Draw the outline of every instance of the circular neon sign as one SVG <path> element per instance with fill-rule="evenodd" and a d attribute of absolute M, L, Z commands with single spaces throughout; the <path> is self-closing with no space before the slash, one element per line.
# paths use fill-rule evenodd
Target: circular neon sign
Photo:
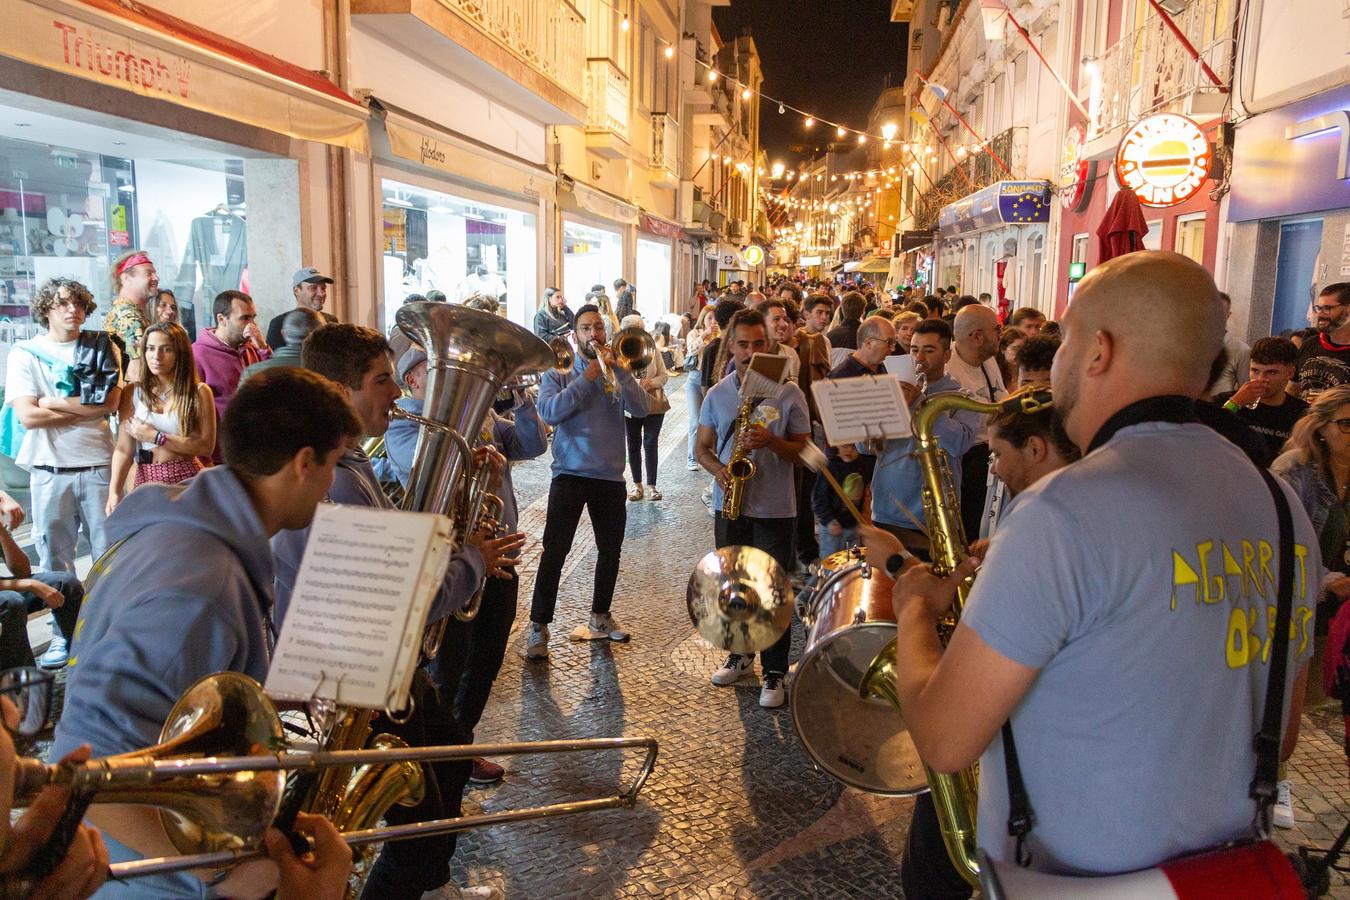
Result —
<path fill-rule="evenodd" d="M 1167 207 L 1179 204 L 1195 195 L 1208 177 L 1213 160 L 1210 142 L 1199 126 L 1189 118 L 1170 112 L 1147 117 L 1138 122 L 1126 133 L 1119 146 L 1115 162 L 1116 174 L 1121 185 L 1135 194 L 1143 205 L 1153 207 Z"/>
<path fill-rule="evenodd" d="M 743 253 L 744 260 L 751 266 L 757 266 L 764 260 L 764 253 L 762 248 L 757 245 L 750 245 Z"/>
<path fill-rule="evenodd" d="M 1064 208 L 1073 211 L 1080 211 L 1084 206 L 1095 171 L 1096 163 L 1086 158 L 1084 152 L 1086 137 L 1084 126 L 1076 124 L 1067 131 L 1061 159 L 1060 179 L 1061 201 Z"/>

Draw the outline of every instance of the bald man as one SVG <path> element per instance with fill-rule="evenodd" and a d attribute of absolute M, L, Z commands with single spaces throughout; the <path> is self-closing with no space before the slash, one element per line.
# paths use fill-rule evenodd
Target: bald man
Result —
<path fill-rule="evenodd" d="M 1223 344 L 1224 316 L 1213 282 L 1203 268 L 1179 254 L 1142 250 L 1099 265 L 1081 282 L 1063 323 L 1065 340 L 1053 364 L 1052 388 L 1070 438 L 1085 451 L 1083 459 L 1040 480 L 1017 497 L 995 535 L 948 648 L 939 645 L 935 624 L 975 565 L 969 560 L 944 580 L 918 565 L 898 577 L 893 599 L 897 622 L 897 690 L 912 736 L 926 764 L 950 773 L 980 761 L 978 842 L 996 863 L 1012 864 L 1015 844 L 1008 834 L 1009 795 L 1000 727 L 1009 721 L 1035 824 L 1027 839 L 1034 870 L 1107 874 L 1146 868 L 1186 852 L 1249 836 L 1254 808 L 1247 791 L 1256 765 L 1251 736 L 1258 730 L 1269 669 L 1267 652 L 1276 594 L 1273 574 L 1230 562 L 1261 546 L 1279 547 L 1275 508 L 1261 474 L 1235 446 L 1195 420 L 1194 407 Z M 1292 490 L 1284 489 L 1294 519 L 1294 602 L 1286 695 L 1301 696 L 1309 657 L 1320 559 L 1316 533 Z M 909 852 L 933 857 L 944 852 L 933 821 L 922 823 L 917 812 Z M 875 532 L 868 532 L 869 556 L 894 548 Z M 913 894 L 905 883 L 906 896 L 949 897 L 942 889 Z"/>
<path fill-rule="evenodd" d="M 984 402 L 1000 400 L 1008 395 L 1000 370 L 994 357 L 998 351 L 1000 331 L 997 313 L 993 309 L 974 303 L 961 308 L 954 316 L 952 354 L 946 368 L 947 374 L 956 380 L 962 392 Z M 977 440 L 961 460 L 961 518 L 967 535 L 978 535 L 986 503 L 989 471 L 988 427 L 984 427 Z"/>

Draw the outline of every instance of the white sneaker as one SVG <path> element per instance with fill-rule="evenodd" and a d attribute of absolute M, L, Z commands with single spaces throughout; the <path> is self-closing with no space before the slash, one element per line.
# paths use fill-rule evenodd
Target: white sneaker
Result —
<path fill-rule="evenodd" d="M 574 641 L 597 640 L 609 640 L 617 642 L 627 642 L 630 637 L 629 633 L 620 628 L 609 613 L 596 614 L 592 613 L 587 624 L 578 626 L 570 635 L 570 639 Z"/>
<path fill-rule="evenodd" d="M 529 630 L 527 634 L 525 648 L 525 656 L 530 659 L 544 659 L 548 657 L 549 631 L 547 625 L 531 622 Z"/>
<path fill-rule="evenodd" d="M 700 464 L 694 461 L 690 460 L 687 464 L 688 471 L 694 472 L 698 471 L 702 468 Z"/>
<path fill-rule="evenodd" d="M 66 638 L 57 634 L 53 634 L 47 651 L 36 660 L 40 668 L 47 669 L 59 669 L 67 666 L 68 656 L 68 643 Z"/>
<path fill-rule="evenodd" d="M 753 666 L 753 656 L 744 656 L 732 653 L 727 658 L 719 669 L 715 671 L 711 678 L 712 683 L 717 686 L 728 686 L 733 684 L 745 675 L 750 672 Z"/>
<path fill-rule="evenodd" d="M 784 704 L 786 694 L 784 684 L 783 673 L 769 672 L 764 675 L 759 701 L 759 705 L 764 708 L 779 708 Z"/>
<path fill-rule="evenodd" d="M 477 900 L 504 900 L 506 894 L 501 890 L 492 886 L 484 886 L 462 887 L 450 882 L 441 887 L 424 893 L 421 900 L 458 900 L 470 898 Z"/>
<path fill-rule="evenodd" d="M 1291 783 L 1289 779 L 1278 781 L 1277 788 L 1277 798 L 1272 810 L 1272 823 L 1277 827 L 1286 829 L 1294 827 L 1295 819 L 1292 804 Z"/>

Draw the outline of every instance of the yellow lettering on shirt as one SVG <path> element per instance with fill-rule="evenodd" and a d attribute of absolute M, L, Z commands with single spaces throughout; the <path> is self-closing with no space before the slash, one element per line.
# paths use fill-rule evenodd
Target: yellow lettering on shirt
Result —
<path fill-rule="evenodd" d="M 1256 554 L 1255 546 L 1249 541 L 1244 539 L 1241 542 L 1242 562 L 1244 575 L 1243 600 L 1250 599 L 1253 589 L 1258 595 L 1260 592 L 1260 582 L 1253 565 Z"/>
<path fill-rule="evenodd" d="M 1263 539 L 1258 542 L 1259 564 L 1262 580 L 1258 585 L 1258 591 L 1262 596 L 1266 596 L 1266 585 L 1268 584 L 1273 592 L 1276 583 L 1270 567 L 1270 563 L 1273 557 L 1273 549 L 1270 543 Z"/>
<path fill-rule="evenodd" d="M 1195 584 L 1196 603 L 1200 600 L 1199 576 L 1180 553 L 1173 551 L 1173 591 L 1171 603 L 1171 609 L 1175 610 L 1177 606 L 1177 588 Z"/>
<path fill-rule="evenodd" d="M 1242 568 L 1232 553 L 1228 548 L 1226 542 L 1220 541 L 1222 553 L 1225 588 L 1225 592 L 1230 595 L 1236 594 L 1236 591 L 1228 591 L 1228 578 L 1237 575 L 1239 587 L 1245 599 L 1246 595 L 1245 586 L 1242 583 Z"/>
<path fill-rule="evenodd" d="M 1205 604 L 1212 604 L 1217 603 L 1224 599 L 1225 588 L 1222 576 L 1216 575 L 1211 576 L 1209 564 L 1209 555 L 1214 546 L 1214 541 L 1203 541 L 1196 545 L 1197 556 L 1199 563 L 1201 583 L 1203 587 L 1202 597 Z"/>

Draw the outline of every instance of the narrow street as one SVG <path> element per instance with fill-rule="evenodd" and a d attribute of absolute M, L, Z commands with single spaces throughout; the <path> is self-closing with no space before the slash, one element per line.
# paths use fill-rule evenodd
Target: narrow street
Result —
<path fill-rule="evenodd" d="M 525 661 L 519 654 L 519 633 L 528 611 L 547 498 L 549 457 L 516 466 L 523 530 L 531 536 L 524 565 L 516 632 L 476 740 L 483 742 L 650 734 L 661 742 L 657 767 L 636 808 L 489 829 L 461 836 L 455 878 L 463 883 L 498 885 L 511 898 L 685 897 L 694 898 L 869 898 L 900 896 L 899 867 L 912 800 L 870 795 L 843 787 L 815 769 L 798 744 L 788 708 L 772 711 L 758 707 L 758 681 L 747 679 L 734 688 L 713 688 L 708 679 L 723 657 L 696 637 L 685 611 L 684 586 L 695 561 L 712 547 L 712 521 L 698 497 L 707 479 L 686 469 L 684 385 L 673 381 L 667 391 L 673 405 L 661 433 L 660 502 L 631 503 L 615 608 L 616 619 L 634 635 L 630 644 L 569 643 L 564 636 L 589 610 L 594 541 L 584 521 L 564 576 L 549 664 Z M 1336 709 L 1306 715 L 1299 747 L 1290 767 L 1298 826 L 1276 834 L 1282 843 L 1328 845 L 1343 826 L 1350 799 Z M 502 786 L 471 791 L 465 810 L 494 810 L 602 796 L 615 792 L 635 773 L 639 759 L 602 755 L 502 758 L 509 774 Z M 1350 888 L 1338 874 L 1332 896 L 1350 898 Z M 793 660 L 799 656 L 803 634 L 797 624 Z"/>

